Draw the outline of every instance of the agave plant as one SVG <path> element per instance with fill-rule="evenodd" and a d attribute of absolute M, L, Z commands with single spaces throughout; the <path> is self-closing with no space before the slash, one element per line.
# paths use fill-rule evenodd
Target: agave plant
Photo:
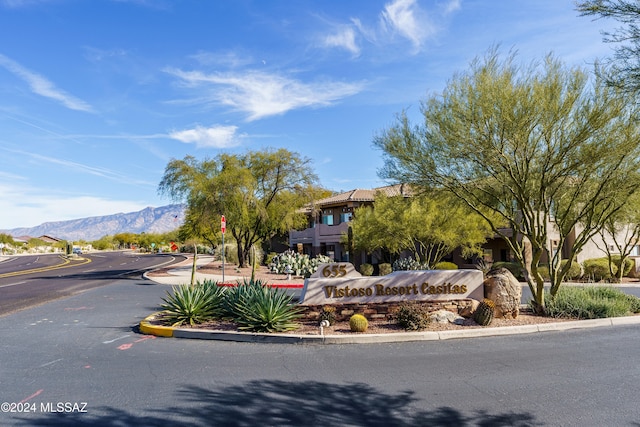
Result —
<path fill-rule="evenodd" d="M 235 320 L 240 330 L 259 332 L 281 332 L 298 329 L 299 325 L 296 320 L 300 318 L 301 313 L 299 308 L 291 304 L 292 297 L 280 289 L 263 287 L 255 292 L 247 292 L 241 295 L 236 305 L 236 311 L 238 316 Z"/>
<path fill-rule="evenodd" d="M 249 280 L 245 278 L 242 282 L 238 282 L 234 287 L 228 289 L 222 302 L 223 317 L 230 320 L 235 321 L 242 315 L 239 311 L 240 301 L 250 300 L 254 294 L 261 292 L 266 285 L 266 282 L 259 279 L 255 279 Z"/>
<path fill-rule="evenodd" d="M 206 282 L 202 284 L 198 282 L 195 286 L 183 285 L 172 288 L 172 292 L 167 292 L 167 296 L 163 298 L 164 304 L 161 304 L 161 308 L 165 311 L 164 318 L 174 326 L 178 326 L 186 324 L 193 325 L 218 317 L 222 314 L 221 303 L 224 292 L 223 288 L 217 286 L 216 282 Z"/>

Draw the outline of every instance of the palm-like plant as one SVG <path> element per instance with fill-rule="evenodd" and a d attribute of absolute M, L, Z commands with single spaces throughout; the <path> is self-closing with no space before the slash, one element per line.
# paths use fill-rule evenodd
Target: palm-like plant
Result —
<path fill-rule="evenodd" d="M 300 316 L 300 310 L 291 304 L 292 297 L 281 290 L 273 288 L 263 287 L 260 291 L 252 294 L 245 294 L 239 301 L 236 308 L 240 315 L 236 320 L 239 329 L 242 330 L 258 332 L 281 332 L 298 329 L 299 325 L 296 321 Z"/>
<path fill-rule="evenodd" d="M 167 292 L 167 296 L 161 299 L 165 302 L 161 306 L 165 313 L 164 318 L 174 326 L 179 326 L 185 324 L 194 325 L 220 316 L 222 312 L 222 300 L 224 292 L 224 288 L 218 287 L 216 282 L 205 281 L 204 283 L 198 282 L 195 286 L 187 285 L 183 285 L 172 288 L 172 292 Z"/>
<path fill-rule="evenodd" d="M 259 332 L 280 332 L 297 329 L 299 325 L 295 322 L 300 316 L 300 310 L 291 303 L 292 297 L 288 295 L 284 291 L 266 286 L 265 282 L 258 280 L 244 281 L 233 288 L 225 295 L 224 302 L 225 315 L 237 323 L 240 330 Z"/>

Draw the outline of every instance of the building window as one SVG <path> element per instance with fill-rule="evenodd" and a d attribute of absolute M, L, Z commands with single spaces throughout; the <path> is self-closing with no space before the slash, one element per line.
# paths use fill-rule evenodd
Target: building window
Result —
<path fill-rule="evenodd" d="M 637 246 L 634 246 L 630 253 L 630 256 L 640 256 L 640 245 L 635 245 Z"/>
<path fill-rule="evenodd" d="M 351 221 L 352 217 L 352 213 L 348 212 L 350 213 L 341 213 L 340 216 L 340 223 L 349 222 Z"/>
<path fill-rule="evenodd" d="M 334 221 L 333 219 L 333 215 L 329 214 L 330 215 L 323 215 L 323 218 L 322 223 L 326 225 L 333 225 Z"/>

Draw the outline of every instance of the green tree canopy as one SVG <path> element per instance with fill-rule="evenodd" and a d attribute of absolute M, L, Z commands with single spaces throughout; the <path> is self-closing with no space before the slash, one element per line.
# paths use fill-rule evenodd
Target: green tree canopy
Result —
<path fill-rule="evenodd" d="M 622 24 L 613 31 L 603 31 L 604 41 L 615 45 L 613 57 L 606 61 L 614 71 L 604 77 L 608 83 L 624 90 L 637 93 L 640 89 L 640 3 L 636 0 L 586 0 L 577 2 L 577 10 L 584 16 L 593 16 L 600 18 L 613 19 Z"/>
<path fill-rule="evenodd" d="M 481 246 L 491 234 L 491 230 L 483 219 L 456 200 L 445 194 L 424 194 L 411 197 L 397 196 L 388 197 L 378 191 L 375 198 L 375 207 L 365 206 L 356 210 L 351 224 L 355 248 L 371 252 L 379 249 L 388 251 L 393 254 L 399 254 L 404 251 L 410 251 L 415 259 L 431 268 L 458 247 L 462 249 L 463 255 L 468 257 L 481 253 Z"/>
<path fill-rule="evenodd" d="M 622 268 L 634 249 L 634 247 L 640 244 L 640 192 L 637 192 L 628 198 L 627 202 L 616 214 L 611 216 L 605 221 L 604 226 L 599 233 L 603 244 L 597 246 L 605 252 L 609 262 L 609 268 L 612 277 L 616 277 L 620 282 L 624 273 L 624 268 Z M 618 267 L 614 274 L 614 264 Z"/>
<path fill-rule="evenodd" d="M 129 248 L 134 244 L 138 244 L 138 235 L 134 233 L 127 232 L 123 233 L 119 233 L 113 236 L 113 240 L 117 243 L 120 248 L 124 247 Z"/>
<path fill-rule="evenodd" d="M 312 200 L 317 179 L 310 167 L 310 160 L 286 149 L 254 151 L 242 155 L 220 154 L 216 158 L 199 161 L 190 155 L 181 160 L 171 160 L 165 169 L 164 175 L 159 185 L 159 191 L 170 196 L 175 200 L 186 201 L 187 207 L 186 217 L 181 236 L 189 235 L 215 241 L 220 234 L 220 217 L 225 214 L 228 230 L 237 243 L 239 264 L 244 267 L 249 257 L 252 245 L 299 226 L 306 220 L 304 215 L 297 210 Z"/>
<path fill-rule="evenodd" d="M 14 245 L 15 243 L 13 238 L 14 237 L 10 235 L 5 233 L 0 233 L 0 243 L 2 243 Z"/>
<path fill-rule="evenodd" d="M 377 137 L 374 142 L 384 152 L 385 164 L 380 176 L 413 185 L 447 190 L 485 218 L 495 233 L 501 235 L 523 267 L 537 310 L 545 311 L 543 280 L 538 269 L 543 254 L 551 262 L 551 295 L 555 295 L 571 263 L 567 263 L 561 268 L 559 248 L 567 247 L 570 261 L 603 226 L 605 221 L 618 210 L 639 186 L 640 154 L 636 104 L 631 97 L 598 79 L 591 81 L 582 69 L 568 68 L 549 55 L 543 63 L 525 67 L 517 66 L 513 53 L 503 60 L 494 48 L 484 58 L 473 61 L 469 71 L 454 76 L 448 83 L 442 94 L 430 96 L 422 105 L 423 123 L 414 127 L 405 114 L 401 114 L 396 124 Z M 500 217 L 498 222 L 485 213 L 488 208 Z M 572 232 L 575 239 L 570 246 L 564 244 Z M 529 244 L 531 251 L 530 258 L 525 249 Z M 500 228 L 507 223 L 511 231 Z"/>

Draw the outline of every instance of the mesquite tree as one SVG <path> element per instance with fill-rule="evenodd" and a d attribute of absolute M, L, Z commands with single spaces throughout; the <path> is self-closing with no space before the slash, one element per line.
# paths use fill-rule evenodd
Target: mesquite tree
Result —
<path fill-rule="evenodd" d="M 298 209 L 311 202 L 314 194 L 318 191 L 315 185 L 317 178 L 310 168 L 310 160 L 284 149 L 248 152 L 244 155 L 219 154 L 216 158 L 199 161 L 189 155 L 182 160 L 172 159 L 166 167 L 164 175 L 159 185 L 159 191 L 187 204 L 187 211 L 183 234 L 214 240 L 216 234 L 220 234 L 220 216 L 225 215 L 227 222 L 227 230 L 236 241 L 239 263 L 241 267 L 247 263 L 252 246 L 306 222 L 306 217 Z"/>

